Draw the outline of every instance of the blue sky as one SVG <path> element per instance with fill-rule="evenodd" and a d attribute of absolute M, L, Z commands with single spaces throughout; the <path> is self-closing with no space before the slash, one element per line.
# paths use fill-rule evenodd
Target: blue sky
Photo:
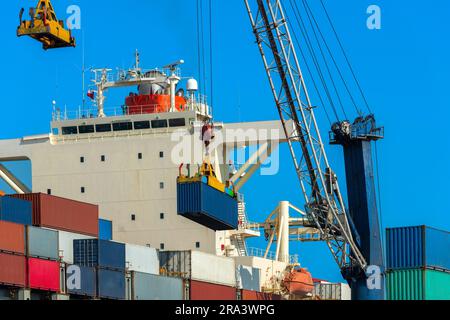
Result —
<path fill-rule="evenodd" d="M 448 91 L 450 71 L 450 51 L 448 19 L 450 4 L 447 0 L 434 0 L 432 5 L 417 1 L 357 0 L 339 1 L 325 0 L 379 123 L 385 127 L 386 139 L 378 143 L 379 154 L 383 227 L 425 224 L 444 229 L 450 229 L 448 190 L 450 154 L 450 136 L 447 132 L 450 102 Z M 65 10 L 70 3 L 80 5 L 82 12 L 82 30 L 84 35 L 86 67 L 128 67 L 132 65 L 134 49 L 140 49 L 143 66 L 150 68 L 161 66 L 179 59 L 187 61 L 182 70 L 185 76 L 197 76 L 197 52 L 195 14 L 196 0 L 129 0 L 120 6 L 114 1 L 59 1 L 53 1 L 60 18 L 66 18 Z M 61 108 L 77 109 L 81 99 L 82 32 L 74 31 L 80 46 L 76 48 L 44 52 L 38 43 L 26 38 L 16 38 L 15 33 L 20 6 L 34 6 L 36 1 L 9 1 L 2 5 L 5 9 L 2 59 L 3 91 L 1 139 L 48 132 L 52 106 L 51 101 L 56 100 Z M 277 114 L 243 3 L 239 0 L 214 1 L 214 111 L 216 120 L 228 122 L 278 119 Z M 282 163 L 279 175 L 268 177 L 256 177 L 245 188 L 248 212 L 252 220 L 262 220 L 282 200 L 288 200 L 295 204 L 301 203 L 298 185 L 289 154 L 284 146 L 281 151 Z M 299 254 L 302 265 L 309 268 L 316 277 L 340 281 L 339 272 L 324 244 L 292 244 L 292 251 Z M 382 11 L 382 29 L 374 31 L 366 28 L 366 8 L 372 4 L 379 5 Z M 341 149 L 327 145 L 330 161 L 344 183 L 344 176 Z M 328 126 L 322 110 L 318 110 L 318 116 L 324 138 L 327 137 Z M 123 103 L 123 96 L 110 94 L 107 102 L 109 106 L 117 106 Z M 251 246 L 264 246 L 264 241 L 252 241 Z M 24 166 L 16 166 L 21 172 Z"/>

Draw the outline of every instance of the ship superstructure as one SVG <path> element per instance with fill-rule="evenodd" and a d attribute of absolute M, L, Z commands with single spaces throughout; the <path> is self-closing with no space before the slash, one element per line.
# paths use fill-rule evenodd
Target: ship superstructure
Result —
<path fill-rule="evenodd" d="M 177 215 L 177 179 L 182 164 L 189 164 L 193 171 L 197 171 L 207 156 L 220 183 L 233 182 L 233 188 L 237 193 L 270 153 L 283 138 L 280 121 L 226 124 L 213 121 L 210 107 L 205 98 L 199 95 L 197 82 L 193 79 L 186 80 L 186 89 L 181 88 L 180 61 L 161 69 L 145 70 L 140 69 L 139 55 L 136 55 L 136 63 L 133 69 L 118 72 L 116 76 L 108 69 L 95 70 L 94 87 L 88 94 L 93 102 L 93 109 L 72 113 L 60 110 L 54 105 L 51 133 L 0 142 L 0 161 L 17 160 L 30 160 L 32 169 L 32 191 L 45 193 L 98 204 L 100 208 L 101 218 L 113 220 L 114 240 L 149 246 L 164 250 L 199 250 L 220 255 L 246 255 L 245 236 L 258 236 L 259 232 L 245 229 L 245 207 L 243 196 L 239 195 L 238 214 L 238 231 L 216 231 Z M 124 106 L 114 110 L 104 106 L 108 90 L 120 87 L 132 87 L 132 92 L 126 97 Z M 243 146 L 253 150 L 237 169 L 230 165 L 232 154 Z M 206 124 L 213 124 L 216 138 L 207 151 L 202 140 L 202 129 Z M 11 186 L 21 193 L 21 183 L 9 172 Z"/>

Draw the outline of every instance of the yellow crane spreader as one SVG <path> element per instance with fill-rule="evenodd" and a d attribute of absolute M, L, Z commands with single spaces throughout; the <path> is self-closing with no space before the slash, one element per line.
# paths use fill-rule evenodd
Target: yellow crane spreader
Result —
<path fill-rule="evenodd" d="M 42 43 L 45 50 L 49 49 L 69 47 L 76 47 L 75 40 L 70 33 L 72 32 L 64 27 L 64 21 L 57 19 L 53 6 L 49 0 L 39 0 L 36 8 L 30 8 L 29 11 L 30 20 L 23 20 L 24 9 L 22 8 L 19 15 L 20 19 L 20 24 L 17 30 L 17 36 L 28 36 Z"/>

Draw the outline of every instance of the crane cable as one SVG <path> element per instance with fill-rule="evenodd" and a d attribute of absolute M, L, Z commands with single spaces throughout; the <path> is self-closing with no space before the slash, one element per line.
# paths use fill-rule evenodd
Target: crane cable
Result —
<path fill-rule="evenodd" d="M 368 110 L 371 115 L 372 113 L 371 108 L 369 104 L 365 94 L 359 81 L 357 77 L 353 67 L 344 48 L 333 22 L 323 1 L 324 0 L 320 0 L 321 5 L 324 11 L 328 21 L 333 31 L 341 50 L 346 61 L 348 65 L 354 79 L 363 99 L 367 109 Z"/>
<path fill-rule="evenodd" d="M 308 6 L 305 0 L 302 0 L 303 5 L 310 25 L 318 48 L 322 58 L 323 59 L 326 70 L 331 81 L 332 86 L 334 90 L 340 106 L 345 118 L 348 119 L 344 106 L 341 96 L 337 87 L 331 71 L 330 67 L 319 39 L 311 17 L 312 13 L 310 14 L 308 10 Z M 298 6 L 296 2 L 294 2 L 295 8 L 299 11 Z"/>
<path fill-rule="evenodd" d="M 354 97 L 351 92 L 348 84 L 346 80 L 343 75 L 343 73 L 340 68 L 330 47 L 327 42 L 313 13 L 310 6 L 309 5 L 307 0 L 304 0 L 305 5 L 307 9 L 310 13 L 315 25 L 324 44 L 327 50 L 327 51 L 330 56 L 335 67 L 345 88 L 356 111 L 359 116 L 362 116 L 362 112 L 358 106 Z"/>
<path fill-rule="evenodd" d="M 209 40 L 210 66 L 210 102 L 212 108 L 214 105 L 214 82 L 213 55 L 213 13 L 212 0 L 209 0 L 209 38 L 210 42 Z"/>
<path fill-rule="evenodd" d="M 301 33 L 304 39 L 310 55 L 312 59 L 317 72 L 320 79 L 326 95 L 332 109 L 337 121 L 339 121 L 339 116 L 337 112 L 336 108 L 329 89 L 319 63 L 310 39 L 305 26 L 303 19 L 299 13 L 294 10 L 294 15 Z M 293 33 L 296 40 L 297 44 L 300 43 L 296 34 L 295 29 L 293 29 Z M 293 0 L 289 0 L 293 9 L 294 7 L 292 1 Z M 302 52 L 301 46 L 297 45 L 301 52 Z M 314 78 L 311 74 L 311 78 L 314 79 Z M 304 56 L 305 62 L 306 60 Z M 325 108 L 325 103 L 324 106 Z M 320 93 L 319 94 L 320 97 Z"/>
<path fill-rule="evenodd" d="M 327 119 L 331 127 L 332 123 L 332 122 L 326 107 L 325 106 L 324 100 L 321 94 L 316 81 L 314 77 L 311 69 L 309 65 L 309 64 L 306 63 L 306 68 L 309 76 L 312 82 L 319 99 L 325 113 Z M 307 61 L 306 56 L 302 48 L 299 45 L 299 50 L 304 61 Z M 292 31 L 293 29 L 293 34 L 296 42 L 299 43 L 298 40 L 297 35 L 293 27 L 292 29 L 292 25 L 289 21 L 289 26 L 290 24 Z"/>
<path fill-rule="evenodd" d="M 202 0 L 197 0 L 197 25 L 198 57 L 198 71 L 201 85 L 206 93 L 206 79 L 205 56 L 204 33 L 204 18 Z"/>

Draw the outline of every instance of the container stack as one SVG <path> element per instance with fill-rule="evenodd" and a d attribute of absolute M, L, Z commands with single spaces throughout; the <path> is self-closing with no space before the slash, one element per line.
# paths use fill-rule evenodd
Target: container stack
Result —
<path fill-rule="evenodd" d="M 184 279 L 185 283 L 185 298 L 188 300 L 237 300 L 236 272 L 234 259 L 225 257 L 221 257 L 197 251 L 168 251 L 160 252 L 159 256 L 161 271 L 166 276 Z"/>
<path fill-rule="evenodd" d="M 28 299 L 32 298 L 39 299 L 56 294 L 64 293 L 64 284 L 61 278 L 61 274 L 66 264 L 73 262 L 73 249 L 72 240 L 78 238 L 90 238 L 98 236 L 98 207 L 93 205 L 41 194 L 25 194 L 0 197 L 0 285 L 3 292 L 21 288 L 30 290 L 31 294 Z"/>
<path fill-rule="evenodd" d="M 387 291 L 387 298 L 390 300 L 450 300 L 450 233 L 425 226 L 417 226 L 415 227 L 407 227 L 387 229 L 387 236 L 386 240 L 387 252 L 387 275 L 386 279 Z"/>
<path fill-rule="evenodd" d="M 96 297 L 103 299 L 110 299 L 123 300 L 126 298 L 125 261 L 125 244 L 110 241 L 95 239 L 83 239 L 81 240 L 74 240 L 74 262 L 76 266 L 84 268 L 89 273 L 88 277 L 92 278 L 91 272 L 95 271 L 97 288 L 96 293 Z M 83 288 L 80 289 L 85 296 L 89 293 Z M 91 289 L 89 285 L 89 291 Z"/>

